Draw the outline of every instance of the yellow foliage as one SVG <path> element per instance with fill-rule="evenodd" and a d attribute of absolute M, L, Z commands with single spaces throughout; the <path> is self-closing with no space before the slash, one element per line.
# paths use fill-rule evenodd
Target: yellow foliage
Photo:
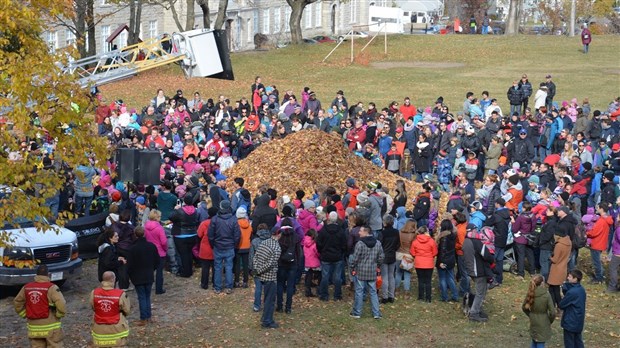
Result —
<path fill-rule="evenodd" d="M 0 224 L 21 217 L 32 219 L 38 216 L 48 216 L 49 210 L 44 204 L 46 199 L 56 194 L 64 182 L 62 173 L 49 170 L 32 170 L 39 166 L 45 153 L 42 146 L 44 140 L 57 139 L 53 153 L 54 162 L 64 162 L 72 167 L 88 162 L 85 153 L 94 153 L 101 159 L 107 158 L 103 139 L 95 137 L 90 126 L 93 118 L 83 113 L 88 104 L 87 91 L 80 88 L 73 76 L 62 73 L 60 66 L 66 63 L 70 56 L 64 49 L 51 54 L 42 38 L 47 29 L 48 20 L 52 15 L 72 16 L 72 0 L 40 0 L 34 1 L 0 0 L 0 101 L 0 117 L 4 124 L 13 124 L 12 129 L 8 127 L 0 129 L 0 139 L 9 156 L 0 156 L 0 184 L 12 187 L 12 196 L 0 203 Z M 66 135 L 60 127 L 62 123 L 73 124 L 72 135 Z M 77 104 L 82 111 L 76 112 L 71 107 L 71 103 Z M 29 150 L 32 142 L 38 144 L 38 149 Z M 38 116 L 37 123 L 41 126 L 34 126 L 34 112 Z M 6 244 L 0 241 L 0 246 Z"/>

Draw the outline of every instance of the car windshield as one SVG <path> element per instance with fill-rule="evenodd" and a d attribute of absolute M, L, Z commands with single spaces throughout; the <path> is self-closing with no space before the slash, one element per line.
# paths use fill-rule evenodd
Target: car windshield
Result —
<path fill-rule="evenodd" d="M 19 217 L 10 222 L 8 221 L 4 222 L 3 228 L 1 229 L 5 230 L 21 228 L 31 228 L 35 226 L 35 222 L 41 222 L 45 223 L 46 222 L 45 218 L 41 217 L 37 217 L 33 220 L 21 217 Z"/>

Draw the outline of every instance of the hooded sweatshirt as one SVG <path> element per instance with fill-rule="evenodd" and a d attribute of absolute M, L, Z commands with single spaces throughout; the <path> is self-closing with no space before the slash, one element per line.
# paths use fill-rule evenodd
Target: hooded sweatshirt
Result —
<path fill-rule="evenodd" d="M 305 268 L 316 268 L 320 267 L 320 263 L 319 254 L 316 246 L 316 242 L 309 236 L 305 236 L 302 242 L 305 262 Z"/>
<path fill-rule="evenodd" d="M 434 258 L 438 253 L 438 248 L 436 243 L 433 238 L 426 234 L 419 234 L 413 242 L 411 246 L 410 252 L 414 259 L 414 267 L 417 269 L 434 269 Z"/>
<path fill-rule="evenodd" d="M 249 252 L 251 244 L 250 240 L 252 232 L 252 227 L 249 220 L 246 218 L 242 218 L 237 220 L 241 233 L 241 237 L 238 246 L 238 253 L 244 254 Z"/>
<path fill-rule="evenodd" d="M 251 269 L 253 266 L 253 259 L 256 252 L 256 251 L 262 242 L 270 238 L 271 238 L 271 232 L 268 230 L 258 230 L 256 234 L 258 236 L 252 240 L 251 243 L 249 254 L 249 263 Z"/>
<path fill-rule="evenodd" d="M 606 250 L 608 244 L 609 232 L 610 228 L 613 224 L 613 220 L 611 216 L 607 215 L 608 216 L 601 216 L 595 223 L 592 229 L 587 231 L 587 237 L 591 239 L 590 248 L 593 250 L 602 251 Z"/>
<path fill-rule="evenodd" d="M 396 218 L 393 226 L 395 229 L 400 231 L 404 226 L 407 220 L 406 213 L 406 208 L 403 206 L 396 208 Z"/>

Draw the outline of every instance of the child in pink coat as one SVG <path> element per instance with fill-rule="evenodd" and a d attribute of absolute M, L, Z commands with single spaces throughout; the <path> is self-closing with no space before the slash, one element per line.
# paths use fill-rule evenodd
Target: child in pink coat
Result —
<path fill-rule="evenodd" d="M 305 283 L 306 290 L 305 295 L 307 297 L 316 297 L 312 292 L 312 287 L 321 282 L 321 272 L 319 255 L 315 241 L 318 234 L 315 229 L 308 229 L 302 243 L 305 261 L 304 265 L 306 270 Z"/>
<path fill-rule="evenodd" d="M 587 208 L 587 212 L 586 214 L 582 216 L 582 221 L 584 224 L 586 231 L 591 231 L 594 225 L 599 218 L 599 217 L 596 213 L 594 207 L 589 207 Z M 587 238 L 587 244 L 589 247 L 591 240 L 591 238 Z"/>

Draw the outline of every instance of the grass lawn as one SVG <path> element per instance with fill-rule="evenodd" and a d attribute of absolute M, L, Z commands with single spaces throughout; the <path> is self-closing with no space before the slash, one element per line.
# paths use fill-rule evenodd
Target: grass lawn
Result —
<path fill-rule="evenodd" d="M 107 100 L 122 99 L 132 107 L 146 106 L 159 87 L 171 95 L 180 87 L 189 99 L 194 91 L 200 91 L 204 98 L 215 98 L 222 93 L 234 100 L 241 96 L 250 97 L 250 86 L 256 75 L 262 76 L 264 84 L 276 84 L 281 92 L 292 88 L 297 94 L 305 86 L 311 87 L 326 107 L 341 88 L 350 103 L 374 101 L 380 108 L 394 100 L 400 101 L 409 95 L 416 106 L 430 106 L 441 95 L 454 112 L 460 109 L 466 92 L 473 91 L 478 96 L 485 89 L 498 99 L 503 110 L 508 110 L 506 91 L 513 81 L 526 72 L 535 90 L 546 74 L 552 74 L 557 87 L 556 101 L 588 97 L 594 109 L 605 109 L 608 103 L 620 94 L 620 65 L 617 36 L 595 36 L 589 55 L 583 55 L 579 37 L 533 36 L 506 37 L 457 35 L 428 36 L 390 36 L 388 44 L 388 57 L 383 57 L 383 41 L 378 38 L 354 64 L 349 64 L 350 46 L 341 46 L 325 64 L 320 62 L 334 46 L 329 44 L 309 45 L 264 52 L 234 53 L 232 59 L 236 81 L 223 81 L 211 79 L 186 79 L 175 65 L 143 73 L 136 77 L 100 87 Z M 198 274 L 191 280 L 177 278 L 167 275 L 168 294 L 154 297 L 154 325 L 132 330 L 131 346 L 177 347 L 228 346 L 273 346 L 294 347 L 319 346 L 458 347 L 473 347 L 495 343 L 496 347 L 527 347 L 530 343 L 527 318 L 521 311 L 521 304 L 528 285 L 510 274 L 506 276 L 504 286 L 490 291 L 484 307 L 491 317 L 487 324 L 470 323 L 463 315 L 459 305 L 438 302 L 438 290 L 434 289 L 434 302 L 429 304 L 399 299 L 393 304 L 382 305 L 383 321 L 372 320 L 367 303 L 361 320 L 348 318 L 353 296 L 345 289 L 345 301 L 326 303 L 296 295 L 291 315 L 275 314 L 282 329 L 265 331 L 259 327 L 260 314 L 252 313 L 252 289 L 241 289 L 229 296 L 198 289 Z M 589 347 L 620 347 L 620 296 L 604 294 L 604 285 L 586 285 L 588 300 L 584 337 Z M 82 303 L 80 324 L 84 330 L 67 332 L 69 339 L 77 345 L 85 345 L 89 335 L 84 313 L 90 313 L 84 304 L 87 294 L 81 282 L 73 296 Z M 553 326 L 554 336 L 548 344 L 553 347 L 562 347 L 562 334 L 557 321 Z M 96 263 L 90 262 L 83 278 L 92 280 Z M 589 253 L 584 248 L 580 263 L 589 271 Z M 14 337 L 3 324 L 0 336 Z M 9 313 L 7 301 L 2 301 L 0 313 Z M 11 327 L 18 330 L 24 326 L 12 321 Z M 356 52 L 362 47 L 362 41 L 357 41 Z M 417 296 L 417 282 L 411 286 Z M 137 319 L 136 307 L 131 319 Z M 135 294 L 130 294 L 132 301 L 136 303 Z"/>
<path fill-rule="evenodd" d="M 231 54 L 236 81 L 224 81 L 212 79 L 186 79 L 176 65 L 160 68 L 117 83 L 106 85 L 101 88 L 108 100 L 123 99 L 132 107 L 146 105 L 160 86 L 170 96 L 182 87 L 188 99 L 194 91 L 200 91 L 204 98 L 226 95 L 234 100 L 242 96 L 250 97 L 250 86 L 256 75 L 262 76 L 264 84 L 275 84 L 282 94 L 287 89 L 293 89 L 298 95 L 305 85 L 311 87 L 325 106 L 331 103 L 337 90 L 342 89 L 350 103 L 360 101 L 366 104 L 372 100 L 381 108 L 393 100 L 400 102 L 408 95 L 416 106 L 432 105 L 438 96 L 442 96 L 454 112 L 460 109 L 466 92 L 473 91 L 478 97 L 484 89 L 497 99 L 504 110 L 508 110 L 506 92 L 514 79 L 519 79 L 523 73 L 527 73 L 535 91 L 539 83 L 543 81 L 546 74 L 551 74 L 557 86 L 556 100 L 561 101 L 577 97 L 580 103 L 587 96 L 594 109 L 605 108 L 612 99 L 620 94 L 620 60 L 617 53 L 618 36 L 595 36 L 589 55 L 583 54 L 579 38 L 548 36 L 521 36 L 515 37 L 470 35 L 396 35 L 388 37 L 388 57 L 383 56 L 383 37 L 378 37 L 357 59 L 356 63 L 350 64 L 350 44 L 344 44 L 324 63 L 320 63 L 334 46 L 330 44 L 305 45 L 264 52 L 247 52 Z M 358 40 L 354 49 L 357 55 L 366 41 Z"/>

